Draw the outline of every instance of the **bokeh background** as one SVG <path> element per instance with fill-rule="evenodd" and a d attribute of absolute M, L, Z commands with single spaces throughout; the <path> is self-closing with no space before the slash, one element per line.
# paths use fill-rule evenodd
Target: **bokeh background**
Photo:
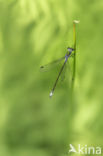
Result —
<path fill-rule="evenodd" d="M 65 156 L 70 155 L 68 152 L 70 143 L 77 147 L 78 144 L 92 146 L 98 146 L 102 147 L 103 143 L 103 66 L 103 0 L 24 0 L 8 0 L 10 1 L 0 0 L 0 156 Z M 73 101 L 70 100 L 70 84 L 69 80 L 71 70 L 67 71 L 63 82 L 60 80 L 55 91 L 55 93 L 52 99 L 49 98 L 49 94 L 56 78 L 61 65 L 60 64 L 52 70 L 47 72 L 40 72 L 40 66 L 65 55 L 67 46 L 73 46 L 73 20 L 75 19 L 80 20 L 80 23 L 77 27 L 77 54 L 76 75 L 76 79 L 73 97 Z"/>

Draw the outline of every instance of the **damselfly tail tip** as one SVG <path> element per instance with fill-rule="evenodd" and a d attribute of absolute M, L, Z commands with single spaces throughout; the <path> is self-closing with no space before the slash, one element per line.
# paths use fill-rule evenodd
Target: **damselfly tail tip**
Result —
<path fill-rule="evenodd" d="M 53 95 L 53 91 L 51 91 L 49 95 L 50 99 Z"/>

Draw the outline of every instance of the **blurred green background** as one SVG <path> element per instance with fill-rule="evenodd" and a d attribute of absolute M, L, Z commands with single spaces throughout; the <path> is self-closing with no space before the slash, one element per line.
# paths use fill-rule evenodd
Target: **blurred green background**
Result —
<path fill-rule="evenodd" d="M 68 156 L 69 144 L 78 145 L 78 144 L 91 146 L 98 146 L 102 147 L 103 143 L 103 73 L 102 69 L 103 65 L 103 54 L 102 50 L 103 44 L 103 0 L 32 0 L 0 0 L 0 156 Z M 67 72 L 65 80 L 63 82 L 59 81 L 52 100 L 48 97 L 61 65 L 51 71 L 43 73 L 40 72 L 40 66 L 65 55 L 67 46 L 72 46 L 73 42 L 73 20 L 75 19 L 80 20 L 80 23 L 77 27 L 77 57 L 76 76 L 76 80 L 73 98 L 74 103 L 70 101 L 70 84 L 68 81 L 70 72 Z"/>

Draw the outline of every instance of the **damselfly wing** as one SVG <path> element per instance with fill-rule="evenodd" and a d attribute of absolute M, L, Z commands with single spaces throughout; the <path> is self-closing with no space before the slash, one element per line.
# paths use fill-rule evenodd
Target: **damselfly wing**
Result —
<path fill-rule="evenodd" d="M 71 53 L 75 50 L 72 48 L 68 47 L 67 49 L 68 51 L 65 56 L 64 55 L 61 59 L 60 57 L 59 59 L 47 64 L 40 67 L 40 69 L 46 71 L 46 69 L 51 68 L 53 66 L 55 65 L 53 64 L 56 64 L 63 60 L 64 60 L 64 62 L 60 70 L 55 82 L 51 91 L 49 95 L 51 97 L 52 97 L 55 89 L 57 85 L 59 79 L 64 69 L 69 57 L 71 57 L 75 54 Z"/>

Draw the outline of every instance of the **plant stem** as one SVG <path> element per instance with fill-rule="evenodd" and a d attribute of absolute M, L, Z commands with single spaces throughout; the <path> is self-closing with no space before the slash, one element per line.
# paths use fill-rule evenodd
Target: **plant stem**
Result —
<path fill-rule="evenodd" d="M 72 82 L 72 92 L 74 89 L 75 78 L 76 72 L 76 25 L 73 21 L 73 36 L 74 48 L 74 52 L 73 65 L 73 69 Z"/>
<path fill-rule="evenodd" d="M 74 48 L 74 52 L 73 65 L 73 69 L 72 82 L 72 93 L 74 89 L 75 80 L 76 74 L 76 24 L 80 22 L 75 20 L 73 22 L 73 36 Z"/>

